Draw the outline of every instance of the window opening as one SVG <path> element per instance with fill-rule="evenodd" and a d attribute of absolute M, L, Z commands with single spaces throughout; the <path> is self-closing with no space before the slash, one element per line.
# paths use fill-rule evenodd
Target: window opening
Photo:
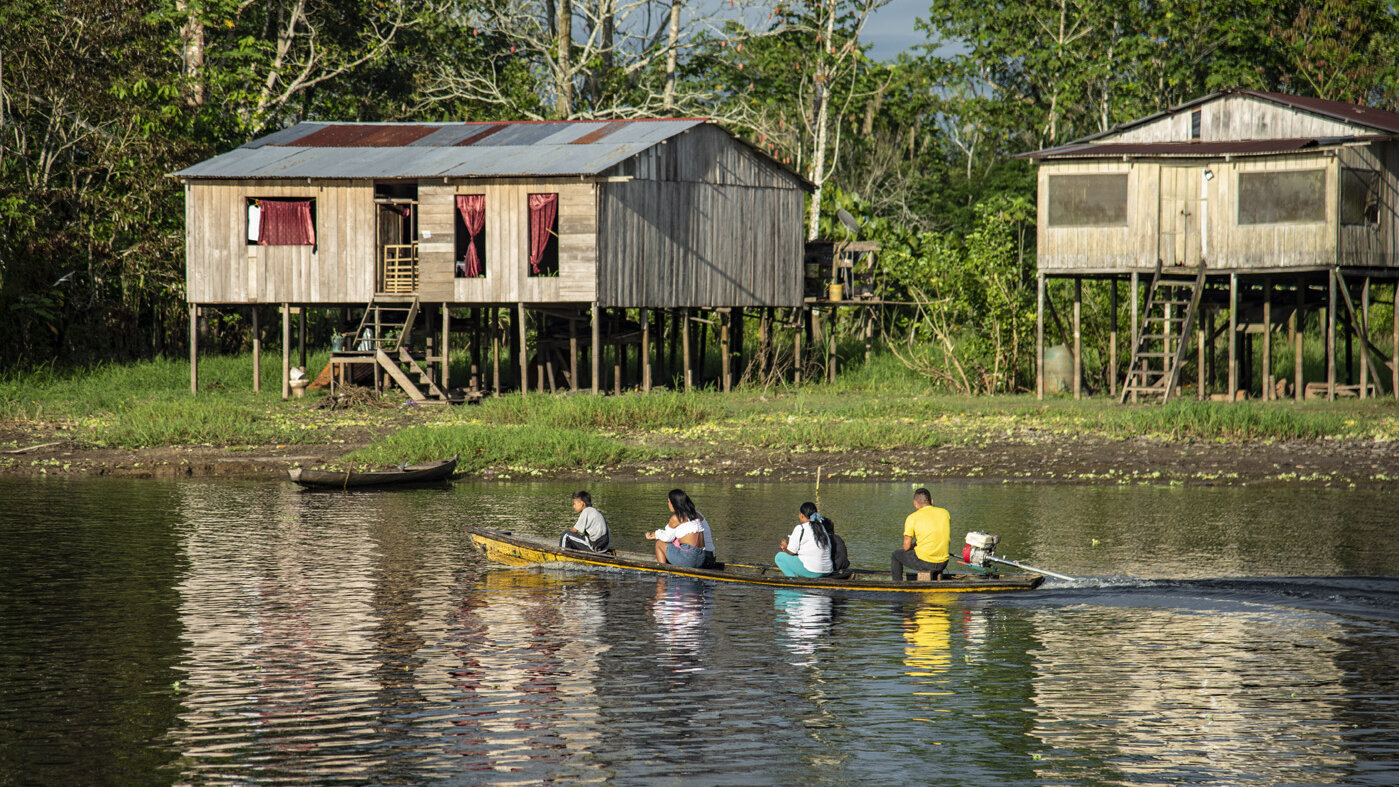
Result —
<path fill-rule="evenodd" d="M 457 214 L 455 221 L 455 278 L 480 278 L 485 276 L 485 195 L 456 195 Z"/>
<path fill-rule="evenodd" d="M 529 220 L 529 275 L 542 277 L 557 276 L 559 271 L 558 238 L 558 194 L 528 194 Z"/>
<path fill-rule="evenodd" d="M 1342 168 L 1342 176 L 1340 218 L 1342 225 L 1379 225 L 1379 174 L 1372 170 Z"/>
<path fill-rule="evenodd" d="M 1326 218 L 1325 171 L 1320 169 L 1239 173 L 1238 182 L 1238 225 L 1280 223 L 1297 223 L 1324 222 Z"/>
<path fill-rule="evenodd" d="M 1090 227 L 1125 226 L 1127 222 L 1128 177 L 1126 173 L 1117 174 L 1053 175 L 1048 178 L 1048 225 L 1052 227 Z"/>
<path fill-rule="evenodd" d="M 1201 121 L 1202 115 L 1201 110 L 1196 109 L 1191 114 L 1190 139 L 1197 140 L 1201 139 Z"/>
<path fill-rule="evenodd" d="M 246 244 L 266 246 L 297 245 L 316 245 L 316 215 L 314 199 L 252 197 L 246 200 Z"/>

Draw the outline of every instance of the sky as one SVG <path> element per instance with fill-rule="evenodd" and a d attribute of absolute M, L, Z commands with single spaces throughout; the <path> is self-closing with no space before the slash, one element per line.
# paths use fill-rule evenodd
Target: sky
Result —
<path fill-rule="evenodd" d="M 918 17 L 927 17 L 931 0 L 891 0 L 888 4 L 876 10 L 867 23 L 862 39 L 870 45 L 869 56 L 876 60 L 891 60 L 901 52 L 920 44 L 927 43 L 925 34 L 913 27 Z"/>

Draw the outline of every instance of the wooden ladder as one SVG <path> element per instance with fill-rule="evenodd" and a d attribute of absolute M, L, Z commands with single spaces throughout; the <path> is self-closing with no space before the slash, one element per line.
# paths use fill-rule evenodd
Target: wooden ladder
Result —
<path fill-rule="evenodd" d="M 1149 288 L 1140 334 L 1135 345 L 1120 399 L 1123 403 L 1140 395 L 1158 397 L 1163 404 L 1176 392 L 1205 284 L 1206 266 L 1202 260 L 1193 277 L 1185 270 L 1163 272 L 1159 258 Z"/>
<path fill-rule="evenodd" d="M 347 354 L 372 354 L 380 368 L 416 402 L 446 402 L 450 398 L 438 385 L 432 375 L 422 367 L 410 352 L 412 330 L 419 312 L 419 302 L 416 296 L 381 295 L 374 296 L 367 306 L 353 337 Z"/>

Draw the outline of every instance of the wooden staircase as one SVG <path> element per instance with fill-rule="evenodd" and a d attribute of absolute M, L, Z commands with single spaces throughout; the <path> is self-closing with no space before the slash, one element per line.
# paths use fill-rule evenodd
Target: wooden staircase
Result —
<path fill-rule="evenodd" d="M 1176 392 L 1205 285 L 1206 268 L 1203 260 L 1191 277 L 1191 269 L 1175 269 L 1164 272 L 1159 259 L 1149 287 L 1139 336 L 1134 349 L 1120 399 L 1124 403 L 1130 398 L 1135 402 L 1139 396 L 1157 397 L 1165 404 Z"/>
<path fill-rule="evenodd" d="M 417 403 L 444 403 L 450 400 L 448 394 L 440 388 L 431 372 L 420 364 L 420 359 L 430 370 L 434 357 L 415 358 L 410 350 L 412 330 L 419 314 L 419 303 L 416 296 L 376 295 L 367 305 L 359 324 L 345 349 L 332 353 L 332 364 L 372 363 L 376 365 Z"/>

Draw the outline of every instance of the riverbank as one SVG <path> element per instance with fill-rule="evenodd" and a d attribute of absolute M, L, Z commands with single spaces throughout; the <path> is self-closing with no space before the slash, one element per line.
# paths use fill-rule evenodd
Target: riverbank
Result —
<path fill-rule="evenodd" d="M 246 391 L 247 361 L 235 357 L 205 367 L 206 389 L 196 398 L 180 388 L 185 370 L 176 362 L 155 362 L 66 375 L 32 375 L 0 384 L 0 474 L 281 478 L 289 466 L 382 466 L 460 455 L 462 473 L 480 479 L 722 479 L 736 482 L 822 478 L 836 480 L 969 480 L 1035 483 L 1371 485 L 1399 480 L 1399 407 L 1389 400 L 1291 403 L 1177 403 L 1125 407 L 1105 398 L 1036 400 L 1028 396 L 973 398 L 937 395 L 888 364 L 851 373 L 835 384 L 687 394 L 668 392 L 614 396 L 510 395 L 472 406 L 415 408 L 396 396 L 366 397 L 352 407 L 330 410 L 321 396 L 283 402 L 276 392 Z"/>

